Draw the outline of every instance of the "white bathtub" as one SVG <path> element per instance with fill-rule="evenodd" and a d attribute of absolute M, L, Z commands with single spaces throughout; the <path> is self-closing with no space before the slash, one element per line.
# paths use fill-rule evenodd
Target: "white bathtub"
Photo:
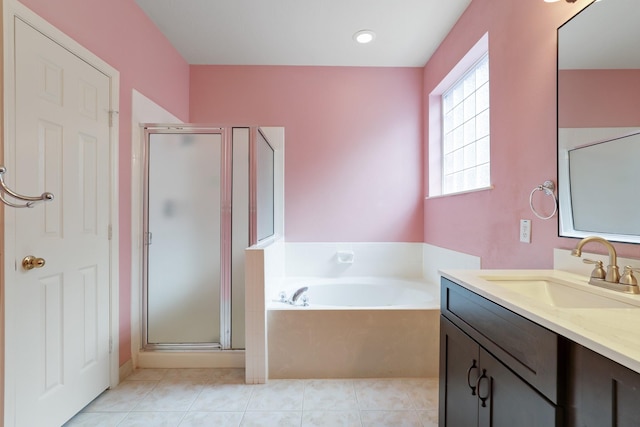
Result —
<path fill-rule="evenodd" d="M 293 309 L 297 308 L 312 309 L 397 309 L 401 308 L 428 309 L 439 309 L 439 286 L 422 281 L 397 278 L 367 277 L 319 278 L 299 277 L 285 279 L 277 293 L 273 296 L 269 305 L 270 309 Z M 298 288 L 309 287 L 305 293 L 308 298 L 308 306 L 301 307 L 302 299 L 298 300 L 295 306 L 279 301 L 279 293 L 283 291 L 288 300 Z"/>
<path fill-rule="evenodd" d="M 267 329 L 269 372 L 269 378 L 365 378 L 388 377 L 438 377 L 439 327 L 439 286 L 425 282 L 396 278 L 364 277 L 347 278 L 289 278 L 280 284 L 268 305 Z M 277 301 L 279 292 L 284 290 L 288 299 L 297 288 L 308 287 L 309 306 L 292 305 Z"/>

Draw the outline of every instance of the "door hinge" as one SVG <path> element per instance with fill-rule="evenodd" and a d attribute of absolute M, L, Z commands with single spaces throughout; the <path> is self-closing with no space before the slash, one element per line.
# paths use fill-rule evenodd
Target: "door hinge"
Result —
<path fill-rule="evenodd" d="M 108 224 L 108 239 L 109 241 L 113 239 L 112 238 L 113 231 L 111 223 L 109 226 Z"/>
<path fill-rule="evenodd" d="M 109 113 L 109 127 L 112 127 L 114 122 L 114 116 L 118 116 L 119 112 L 114 110 L 110 110 Z"/>
<path fill-rule="evenodd" d="M 109 341 L 109 354 L 111 354 L 113 350 L 113 340 L 110 336 Z"/>
<path fill-rule="evenodd" d="M 151 245 L 152 243 L 152 233 L 150 232 L 146 232 L 144 236 L 144 244 L 147 245 Z"/>

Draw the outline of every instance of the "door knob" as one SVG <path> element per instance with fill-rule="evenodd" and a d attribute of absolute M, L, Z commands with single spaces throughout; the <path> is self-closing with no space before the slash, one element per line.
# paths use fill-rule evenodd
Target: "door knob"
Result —
<path fill-rule="evenodd" d="M 22 261 L 22 265 L 25 270 L 30 270 L 36 268 L 41 268 L 45 265 L 45 261 L 43 258 L 39 258 L 30 255 L 25 257 Z"/>

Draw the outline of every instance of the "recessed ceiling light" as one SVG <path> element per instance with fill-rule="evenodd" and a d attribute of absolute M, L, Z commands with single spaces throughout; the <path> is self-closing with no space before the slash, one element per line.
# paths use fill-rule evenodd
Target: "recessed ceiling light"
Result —
<path fill-rule="evenodd" d="M 375 38 L 375 34 L 373 31 L 369 30 L 360 30 L 353 35 L 353 39 L 357 42 L 363 44 L 369 43 L 373 41 Z"/>

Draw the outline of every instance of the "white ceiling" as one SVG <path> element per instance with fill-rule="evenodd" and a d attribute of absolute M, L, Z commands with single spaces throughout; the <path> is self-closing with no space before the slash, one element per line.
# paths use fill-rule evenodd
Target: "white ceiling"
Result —
<path fill-rule="evenodd" d="M 376 66 L 405 67 L 421 67 L 426 63 L 472 0 L 135 0 L 189 64 L 246 65 Z M 363 28 L 376 31 L 376 40 L 368 45 L 360 45 L 353 41 L 352 35 Z"/>

